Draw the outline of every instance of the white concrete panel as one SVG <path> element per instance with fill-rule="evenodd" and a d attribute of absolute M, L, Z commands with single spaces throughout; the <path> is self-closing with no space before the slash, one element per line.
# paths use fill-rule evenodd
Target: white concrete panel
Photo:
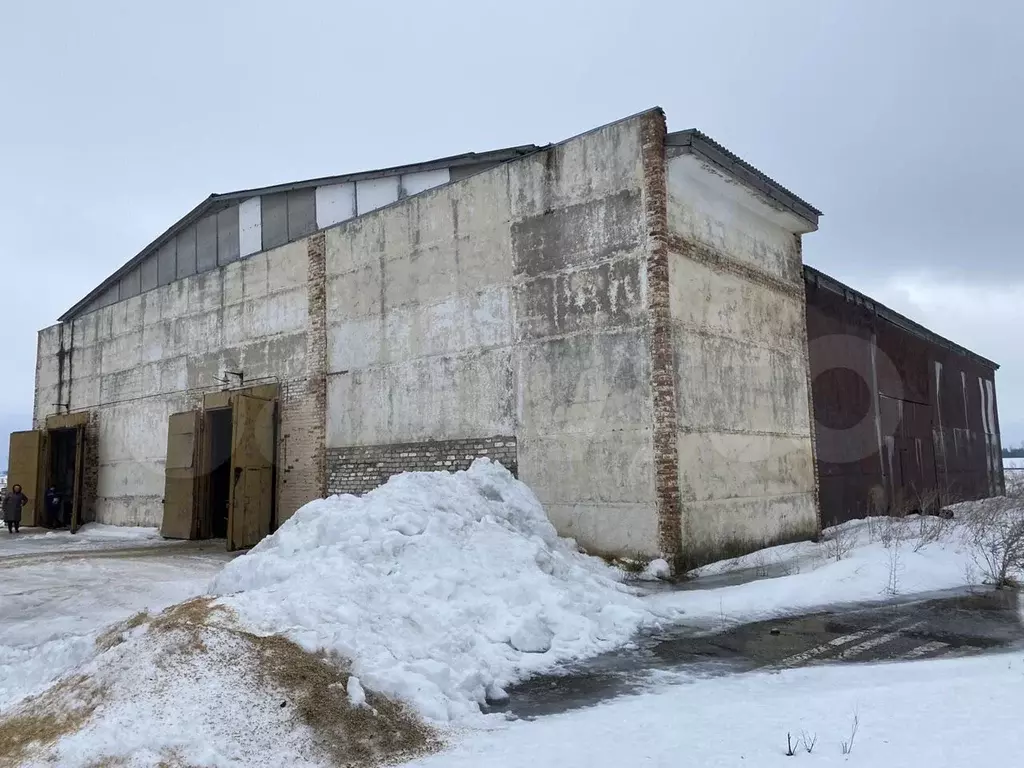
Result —
<path fill-rule="evenodd" d="M 356 196 L 357 214 L 362 215 L 368 212 L 397 201 L 399 192 L 399 176 L 387 177 L 356 182 Z"/>
<path fill-rule="evenodd" d="M 272 294 L 281 291 L 307 286 L 309 262 L 308 255 L 308 239 L 304 238 L 268 252 L 267 257 L 268 268 L 267 279 L 267 291 Z"/>
<path fill-rule="evenodd" d="M 328 411 L 327 426 L 329 446 L 380 444 L 468 436 L 508 434 L 514 429 L 513 400 L 510 352 L 505 349 L 463 356 L 426 358 L 384 368 L 356 371 L 331 376 L 328 385 Z"/>
<path fill-rule="evenodd" d="M 723 546 L 751 550 L 782 541 L 810 538 L 816 534 L 816 515 L 813 492 L 805 494 L 731 499 L 700 502 L 683 502 L 683 513 L 686 524 L 684 531 L 684 543 L 696 555 L 721 553 Z"/>
<path fill-rule="evenodd" d="M 242 265 L 243 295 L 249 300 L 262 298 L 268 294 L 268 267 L 269 253 L 262 253 L 244 261 Z"/>
<path fill-rule="evenodd" d="M 315 192 L 316 222 L 318 228 L 322 229 L 347 220 L 356 215 L 355 202 L 355 183 L 346 183 L 316 187 Z"/>
<path fill-rule="evenodd" d="M 244 257 L 263 250 L 262 237 L 261 197 L 254 197 L 242 202 L 238 207 L 239 225 L 239 247 L 240 256 Z"/>
<path fill-rule="evenodd" d="M 803 298 L 785 294 L 747 280 L 732 272 L 720 272 L 703 263 L 694 261 L 675 253 L 670 253 L 670 305 L 673 322 L 690 331 L 726 336 L 775 349 L 802 352 L 806 344 Z"/>
<path fill-rule="evenodd" d="M 429 171 L 425 171 L 417 173 L 406 174 L 401 177 L 401 188 L 404 195 L 408 196 L 417 194 L 421 192 L 444 184 L 450 182 L 450 174 L 448 168 Z"/>
<path fill-rule="evenodd" d="M 517 349 L 518 365 L 520 428 L 522 435 L 542 435 L 554 433 L 590 433 L 619 429 L 625 430 L 647 428 L 653 423 L 648 357 L 635 351 L 646 349 L 645 337 L 640 330 L 627 330 L 612 334 L 586 334 L 551 340 Z"/>
<path fill-rule="evenodd" d="M 813 461 L 807 438 L 749 434 L 721 433 L 684 433 L 677 436 L 677 443 L 680 487 L 684 497 L 702 501 L 716 499 L 777 496 L 813 492 L 815 480 Z"/>
<path fill-rule="evenodd" d="M 670 232 L 709 246 L 725 256 L 775 277 L 795 283 L 801 281 L 801 259 L 797 236 L 798 226 L 793 216 L 781 213 L 760 202 L 746 186 L 733 181 L 690 154 L 668 160 L 668 215 Z"/>
<path fill-rule="evenodd" d="M 593 431 L 589 433 L 540 435 L 532 437 L 519 437 L 518 446 L 520 476 L 545 504 L 624 504 L 655 502 L 652 432 L 648 429 L 609 431 Z M 630 526 L 631 520 L 623 519 L 617 524 L 623 527 Z"/>
<path fill-rule="evenodd" d="M 364 267 L 328 278 L 327 285 L 327 313 L 329 321 L 341 321 L 363 317 L 373 314 L 379 315 L 382 307 L 381 266 L 379 261 L 368 264 Z"/>
<path fill-rule="evenodd" d="M 350 371 L 368 367 L 383 362 L 382 356 L 385 351 L 381 343 L 382 333 L 382 318 L 378 315 L 365 317 L 330 326 L 328 330 L 328 370 L 332 372 Z"/>
<path fill-rule="evenodd" d="M 659 557 L 656 504 L 652 501 L 644 503 L 605 503 L 589 502 L 567 503 L 544 503 L 544 509 L 549 519 L 561 536 L 573 539 L 589 553 L 595 555 L 619 553 L 630 556 L 641 556 L 651 559 Z"/>
<path fill-rule="evenodd" d="M 686 335 L 676 343 L 675 357 L 678 418 L 679 426 L 689 431 L 748 432 L 765 432 L 809 437 L 810 431 L 806 361 L 796 353 L 780 352 L 735 341 L 727 338 Z M 808 438 L 807 451 L 812 450 Z"/>

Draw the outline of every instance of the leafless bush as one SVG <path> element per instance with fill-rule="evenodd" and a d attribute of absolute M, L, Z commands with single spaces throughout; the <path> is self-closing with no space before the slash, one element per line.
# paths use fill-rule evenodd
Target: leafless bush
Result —
<path fill-rule="evenodd" d="M 847 557 L 854 548 L 856 543 L 856 536 L 848 527 L 840 526 L 833 529 L 832 533 L 825 541 L 825 552 L 827 559 L 838 562 Z"/>
<path fill-rule="evenodd" d="M 1020 468 L 1010 468 L 1004 470 L 1004 478 L 1005 494 L 1007 497 L 1020 498 L 1024 498 L 1024 467 Z"/>
<path fill-rule="evenodd" d="M 817 741 L 817 737 L 816 734 L 810 735 L 805 731 L 801 734 L 801 742 L 805 750 L 808 754 L 812 753 Z"/>
<path fill-rule="evenodd" d="M 950 525 L 949 519 L 941 516 L 929 515 L 922 514 L 919 519 L 918 539 L 914 546 L 913 552 L 917 552 L 924 547 L 930 544 L 938 542 L 944 538 Z"/>
<path fill-rule="evenodd" d="M 799 745 L 799 739 L 795 743 L 792 739 L 791 734 L 787 732 L 787 747 L 786 756 L 794 756 L 796 753 L 796 749 Z"/>
<path fill-rule="evenodd" d="M 882 544 L 888 549 L 897 548 L 903 544 L 909 537 L 909 531 L 906 518 L 900 514 L 894 514 L 880 520 L 879 525 L 879 537 Z"/>
<path fill-rule="evenodd" d="M 972 557 L 986 581 L 999 588 L 1015 585 L 1024 565 L 1024 504 L 1020 499 L 1004 497 L 981 500 L 965 508 L 962 513 L 964 526 Z"/>
<path fill-rule="evenodd" d="M 853 719 L 850 736 L 848 740 L 841 742 L 842 754 L 847 755 L 851 754 L 854 745 L 854 741 L 859 727 L 859 717 L 855 712 Z"/>
<path fill-rule="evenodd" d="M 887 583 L 885 589 L 886 594 L 894 596 L 899 594 L 900 582 L 900 577 L 903 571 L 901 544 L 898 543 L 888 547 L 888 551 L 889 570 Z"/>
<path fill-rule="evenodd" d="M 755 574 L 758 578 L 767 578 L 770 574 L 769 562 L 767 556 L 764 551 L 759 551 L 753 556 L 752 563 L 754 568 Z"/>

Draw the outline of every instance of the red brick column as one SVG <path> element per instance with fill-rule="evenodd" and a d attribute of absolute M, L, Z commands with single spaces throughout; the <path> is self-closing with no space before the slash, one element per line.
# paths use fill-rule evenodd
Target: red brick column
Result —
<path fill-rule="evenodd" d="M 648 247 L 647 268 L 648 307 L 650 315 L 651 386 L 653 399 L 653 441 L 659 551 L 677 573 L 684 569 L 681 499 L 678 477 L 677 408 L 669 294 L 669 258 L 665 138 L 667 131 L 664 114 L 659 110 L 645 117 L 642 128 L 643 202 Z"/>

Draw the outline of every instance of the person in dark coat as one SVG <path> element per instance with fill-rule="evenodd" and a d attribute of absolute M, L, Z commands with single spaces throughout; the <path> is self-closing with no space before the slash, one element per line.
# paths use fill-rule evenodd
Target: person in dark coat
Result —
<path fill-rule="evenodd" d="M 47 517 L 46 526 L 55 528 L 63 526 L 62 505 L 62 497 L 55 487 L 51 486 L 46 493 L 45 498 L 47 513 Z"/>
<path fill-rule="evenodd" d="M 27 504 L 28 500 L 26 496 L 22 493 L 21 485 L 15 484 L 3 502 L 3 518 L 8 528 L 9 533 L 15 533 L 19 531 L 22 513 L 22 508 Z"/>

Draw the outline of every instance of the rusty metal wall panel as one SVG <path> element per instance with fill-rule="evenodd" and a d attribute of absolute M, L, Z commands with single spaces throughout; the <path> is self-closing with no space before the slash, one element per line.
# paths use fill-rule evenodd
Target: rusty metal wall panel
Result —
<path fill-rule="evenodd" d="M 997 461 L 999 441 L 993 368 L 976 358 L 948 348 L 881 317 L 860 296 L 844 294 L 808 281 L 806 288 L 808 334 L 822 518 L 825 525 L 863 516 L 884 497 L 884 508 L 933 506 L 996 494 L 1003 488 L 1001 463 Z"/>

